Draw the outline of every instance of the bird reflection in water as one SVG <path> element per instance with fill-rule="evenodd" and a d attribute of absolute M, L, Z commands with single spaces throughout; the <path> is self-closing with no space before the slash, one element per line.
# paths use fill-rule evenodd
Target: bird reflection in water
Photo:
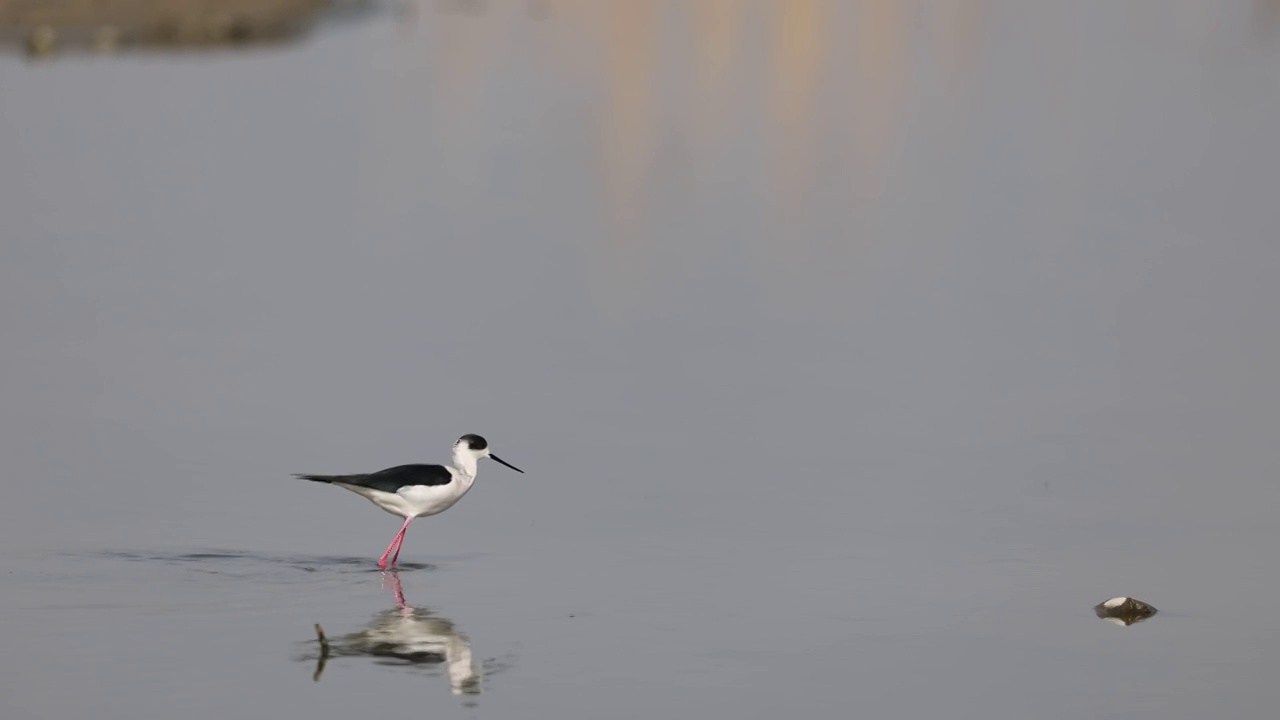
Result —
<path fill-rule="evenodd" d="M 473 663 L 470 643 L 465 635 L 457 631 L 450 620 L 434 615 L 429 609 L 410 607 L 405 601 L 398 572 L 390 571 L 383 574 L 384 589 L 390 589 L 394 594 L 396 607 L 376 614 L 364 630 L 333 638 L 327 637 L 319 624 L 315 625 L 319 650 L 313 680 L 319 681 L 328 661 L 333 658 L 359 656 L 372 657 L 378 664 L 411 667 L 445 664 L 451 691 L 455 694 L 475 695 L 480 693 L 480 676 Z"/>

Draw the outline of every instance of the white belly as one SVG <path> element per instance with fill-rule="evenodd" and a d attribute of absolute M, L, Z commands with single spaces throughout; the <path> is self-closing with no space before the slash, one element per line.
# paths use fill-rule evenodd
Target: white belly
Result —
<path fill-rule="evenodd" d="M 387 512 L 400 517 L 424 517 L 440 513 L 452 506 L 469 490 L 470 484 L 463 485 L 456 479 L 446 485 L 430 486 L 412 486 L 401 488 L 397 493 L 390 493 L 363 487 L 337 483 L 333 483 L 365 497 Z"/>

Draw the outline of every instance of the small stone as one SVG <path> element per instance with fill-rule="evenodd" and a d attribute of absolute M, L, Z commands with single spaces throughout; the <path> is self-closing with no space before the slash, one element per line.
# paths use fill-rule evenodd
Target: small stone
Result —
<path fill-rule="evenodd" d="M 1146 620 L 1158 612 L 1154 606 L 1131 597 L 1119 596 L 1107 600 L 1093 607 L 1098 617 L 1113 623 L 1126 626 Z"/>

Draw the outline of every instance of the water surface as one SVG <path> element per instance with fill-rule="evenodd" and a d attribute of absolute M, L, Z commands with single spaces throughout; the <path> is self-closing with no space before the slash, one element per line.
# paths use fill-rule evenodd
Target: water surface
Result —
<path fill-rule="evenodd" d="M 1137 718 L 1267 717 L 1277 703 L 1276 461 L 1280 203 L 1280 52 L 1272 3 L 867 2 L 422 3 L 416 12 L 368 12 L 282 45 L 188 52 L 68 53 L 32 63 L 16 51 L 0 57 L 0 458 L 0 714 L 7 718 L 344 717 L 379 712 L 447 717 L 810 717 Z M 450 512 L 411 525 L 396 576 L 372 565 L 399 523 L 353 494 L 292 479 L 290 472 L 356 472 L 445 459 L 454 438 L 480 432 L 526 476 L 483 462 L 475 490 Z M 1126 593 L 1161 611 L 1131 628 L 1099 621 L 1092 605 Z M 317 680 L 317 622 L 333 645 Z"/>

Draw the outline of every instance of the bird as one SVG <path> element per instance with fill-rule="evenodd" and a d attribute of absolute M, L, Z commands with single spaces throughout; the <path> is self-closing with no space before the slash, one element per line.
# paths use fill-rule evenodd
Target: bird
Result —
<path fill-rule="evenodd" d="M 388 513 L 404 518 L 404 522 L 377 562 L 379 568 L 386 569 L 388 555 L 395 551 L 390 564 L 395 566 L 407 527 L 413 519 L 438 514 L 450 508 L 468 492 L 475 481 L 478 459 L 488 457 L 521 474 L 525 472 L 492 454 L 486 438 L 475 434 L 464 434 L 453 444 L 452 465 L 411 464 L 392 467 L 374 473 L 341 475 L 293 474 L 297 478 L 335 485 L 363 496 Z"/>

